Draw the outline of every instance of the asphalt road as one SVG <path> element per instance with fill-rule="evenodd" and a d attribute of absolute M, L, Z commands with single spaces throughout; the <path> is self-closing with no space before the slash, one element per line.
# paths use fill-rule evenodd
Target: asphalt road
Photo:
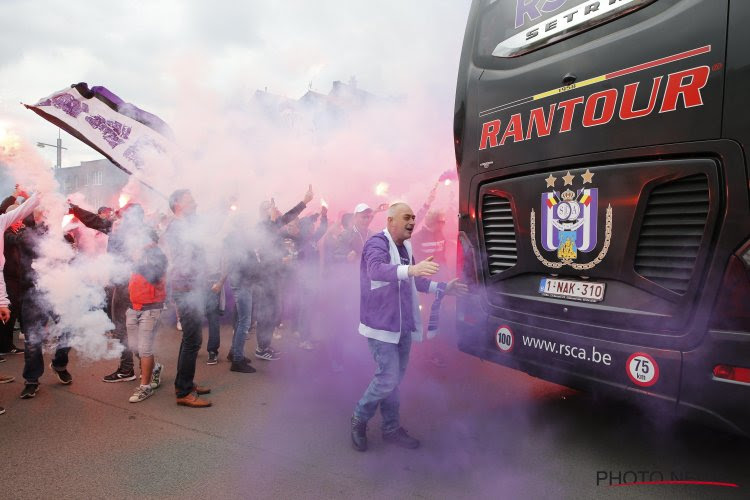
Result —
<path fill-rule="evenodd" d="M 0 417 L 1 498 L 603 498 L 750 498 L 750 443 L 716 430 L 653 415 L 624 404 L 598 400 L 462 354 L 446 344 L 439 350 L 447 364 L 440 368 L 429 361 L 423 345 L 416 345 L 402 389 L 402 424 L 424 444 L 417 450 L 404 450 L 381 442 L 378 416 L 370 423 L 370 451 L 358 454 L 349 444 L 349 417 L 374 370 L 363 339 L 354 333 L 347 341 L 345 370 L 334 374 L 322 349 L 301 352 L 289 333 L 275 344 L 284 351 L 281 361 L 253 361 L 257 374 L 230 373 L 225 356 L 232 331 L 223 326 L 220 364 L 207 367 L 205 349 L 198 358 L 197 382 L 212 387 L 213 408 L 191 409 L 176 406 L 172 386 L 180 333 L 164 324 L 157 340 L 157 358 L 166 365 L 164 384 L 155 396 L 136 405 L 127 402 L 137 383 L 105 384 L 99 380 L 116 366 L 113 361 L 86 362 L 72 353 L 73 385 L 61 386 L 47 368 L 37 398 L 20 401 L 22 356 L 9 356 L 0 372 L 17 376 L 16 382 L 0 386 L 0 403 L 8 412 Z M 657 480 L 662 478 L 737 483 L 739 488 L 702 485 L 610 486 L 621 481 Z M 248 339 L 247 353 L 255 346 L 254 338 Z"/>

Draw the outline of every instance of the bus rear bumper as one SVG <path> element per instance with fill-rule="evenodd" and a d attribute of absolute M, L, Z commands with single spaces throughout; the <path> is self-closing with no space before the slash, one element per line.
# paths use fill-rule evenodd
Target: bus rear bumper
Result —
<path fill-rule="evenodd" d="M 684 352 L 650 348 L 583 337 L 567 333 L 511 322 L 495 317 L 489 317 L 486 325 L 481 326 L 457 322 L 458 346 L 461 351 L 526 373 L 535 377 L 579 390 L 636 399 L 638 403 L 648 404 L 655 403 L 673 408 L 676 414 L 699 419 L 750 437 L 750 384 L 722 380 L 713 375 L 714 365 L 721 364 L 750 367 L 750 333 L 742 333 L 710 331 L 699 346 L 691 351 Z"/>

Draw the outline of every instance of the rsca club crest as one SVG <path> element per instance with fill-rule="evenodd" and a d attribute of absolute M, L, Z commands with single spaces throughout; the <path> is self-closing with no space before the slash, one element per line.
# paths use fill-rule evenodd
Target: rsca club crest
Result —
<path fill-rule="evenodd" d="M 601 251 L 592 261 L 583 263 L 577 262 L 583 255 L 594 251 L 597 246 L 598 218 L 598 188 L 585 186 L 593 183 L 594 174 L 587 169 L 581 176 L 572 175 L 568 170 L 567 175 L 560 177 L 563 182 L 562 190 L 556 190 L 557 178 L 551 174 L 545 180 L 547 187 L 552 189 L 541 194 L 540 221 L 541 246 L 544 250 L 555 253 L 558 261 L 551 261 L 544 257 L 539 250 L 536 237 L 536 215 L 534 210 L 531 211 L 530 234 L 534 254 L 546 267 L 559 268 L 568 265 L 578 270 L 591 269 L 602 261 L 606 255 L 610 246 L 612 229 L 612 206 L 608 205 L 606 212 L 605 236 Z M 582 184 L 579 188 L 573 185 L 577 177 L 581 178 Z"/>

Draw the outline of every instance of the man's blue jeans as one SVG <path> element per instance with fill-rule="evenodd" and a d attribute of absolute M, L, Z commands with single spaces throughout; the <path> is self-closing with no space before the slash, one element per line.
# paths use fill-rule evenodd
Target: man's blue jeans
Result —
<path fill-rule="evenodd" d="M 174 299 L 178 310 L 182 327 L 182 340 L 177 361 L 177 372 L 175 378 L 175 384 L 176 394 L 179 399 L 191 393 L 195 384 L 194 379 L 197 355 L 200 349 L 202 341 L 202 331 L 203 317 L 205 313 L 205 296 L 203 290 L 195 290 L 187 293 L 183 292 L 173 294 Z"/>
<path fill-rule="evenodd" d="M 252 318 L 253 297 L 250 287 L 233 288 L 236 308 L 236 319 L 230 354 L 234 362 L 241 362 L 244 358 L 244 351 L 247 334 L 251 326 Z"/>
<path fill-rule="evenodd" d="M 208 328 L 208 333 L 207 352 L 212 353 L 218 353 L 220 345 L 220 292 L 218 293 L 212 291 L 209 285 L 209 289 L 206 294 L 206 303 L 205 312 Z"/>
<path fill-rule="evenodd" d="M 404 376 L 408 362 L 411 345 L 411 334 L 402 332 L 398 344 L 392 344 L 368 338 L 368 344 L 377 366 L 375 375 L 355 409 L 354 416 L 363 421 L 367 421 L 375 415 L 379 403 L 382 417 L 382 429 L 383 433 L 393 432 L 400 427 L 399 418 L 399 385 Z"/>

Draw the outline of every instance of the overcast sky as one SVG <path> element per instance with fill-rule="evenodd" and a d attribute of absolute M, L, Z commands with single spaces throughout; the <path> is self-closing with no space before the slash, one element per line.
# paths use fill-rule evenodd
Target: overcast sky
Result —
<path fill-rule="evenodd" d="M 55 143 L 57 129 L 21 106 L 19 102 L 32 103 L 75 82 L 84 81 L 92 85 L 104 85 L 125 99 L 168 120 L 174 116 L 181 81 L 188 78 L 211 90 L 228 102 L 245 99 L 259 88 L 298 99 L 312 82 L 313 91 L 328 92 L 334 80 L 348 81 L 354 75 L 360 87 L 382 96 L 408 96 L 418 93 L 444 112 L 446 128 L 451 125 L 457 66 L 470 0 L 232 0 L 145 0 L 124 2 L 36 0 L 0 0 L 0 128 L 11 128 L 27 141 Z M 64 167 L 100 156 L 63 132 L 64 145 L 70 148 L 63 156 Z M 47 148 L 40 151 L 54 164 L 55 150 Z"/>

